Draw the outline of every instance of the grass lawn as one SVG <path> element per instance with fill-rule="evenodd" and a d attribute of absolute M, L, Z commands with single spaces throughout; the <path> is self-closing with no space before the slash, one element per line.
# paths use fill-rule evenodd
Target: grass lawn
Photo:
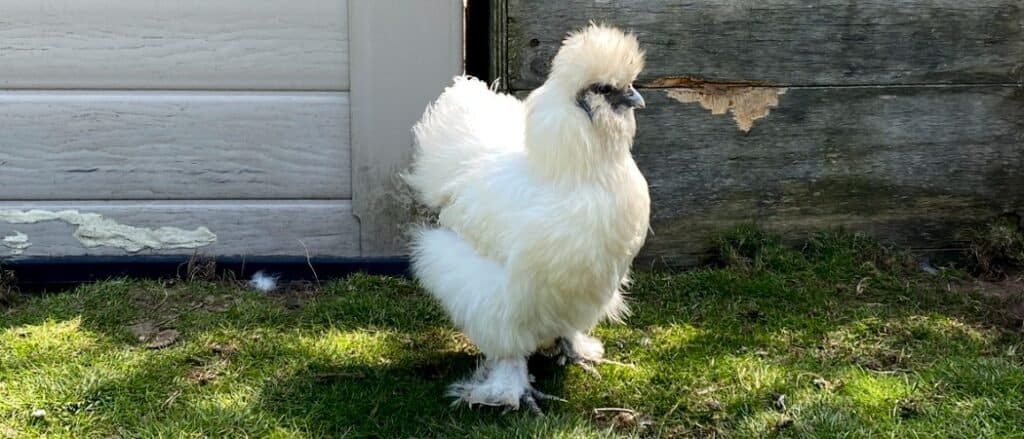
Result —
<path fill-rule="evenodd" d="M 634 314 L 625 325 L 603 325 L 595 332 L 605 343 L 610 358 L 633 366 L 602 365 L 600 380 L 575 367 L 565 369 L 539 357 L 530 362 L 540 390 L 568 398 L 568 402 L 542 404 L 548 416 L 449 407 L 442 395 L 446 385 L 470 372 L 477 360 L 472 346 L 447 323 L 439 308 L 409 280 L 359 275 L 314 287 L 298 286 L 266 296 L 226 282 L 111 280 L 62 292 L 23 298 L 0 312 L 0 437 L 571 437 L 612 436 L 669 437 L 1022 437 L 1024 422 L 1024 336 L 1020 328 L 1022 285 L 1019 281 L 980 282 L 948 269 L 929 276 L 897 254 L 855 237 L 829 234 L 817 237 L 797 251 L 755 231 L 741 231 L 722 242 L 722 266 L 675 273 L 640 273 L 631 289 Z"/>

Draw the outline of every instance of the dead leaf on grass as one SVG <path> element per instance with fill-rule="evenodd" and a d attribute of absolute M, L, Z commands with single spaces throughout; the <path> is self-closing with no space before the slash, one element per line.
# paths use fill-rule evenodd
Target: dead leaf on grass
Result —
<path fill-rule="evenodd" d="M 236 345 L 228 343 L 219 343 L 215 342 L 208 345 L 208 347 L 212 353 L 223 356 L 229 356 L 237 352 L 238 348 Z"/>
<path fill-rule="evenodd" d="M 704 402 L 704 403 L 708 410 L 717 412 L 722 410 L 722 406 L 720 402 L 714 399 L 709 399 Z"/>
<path fill-rule="evenodd" d="M 215 370 L 203 368 L 194 369 L 189 373 L 188 378 L 191 381 L 201 385 L 207 384 L 217 378 L 218 374 Z"/>
<path fill-rule="evenodd" d="M 608 423 L 612 427 L 618 430 L 631 430 L 637 428 L 646 428 L 653 424 L 651 420 L 635 411 L 631 409 L 614 407 L 593 409 L 597 420 Z"/>
<path fill-rule="evenodd" d="M 151 349 L 162 349 L 170 346 L 177 342 L 180 336 L 179 330 L 171 329 L 166 329 L 155 334 L 150 341 L 146 344 L 146 348 Z"/>

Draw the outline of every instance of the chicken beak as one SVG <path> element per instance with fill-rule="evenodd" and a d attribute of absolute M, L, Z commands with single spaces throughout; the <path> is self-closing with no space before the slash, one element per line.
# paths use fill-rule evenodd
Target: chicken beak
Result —
<path fill-rule="evenodd" d="M 626 98 L 628 103 L 632 108 L 639 109 L 644 109 L 646 106 L 645 100 L 633 86 L 630 86 L 626 92 Z"/>

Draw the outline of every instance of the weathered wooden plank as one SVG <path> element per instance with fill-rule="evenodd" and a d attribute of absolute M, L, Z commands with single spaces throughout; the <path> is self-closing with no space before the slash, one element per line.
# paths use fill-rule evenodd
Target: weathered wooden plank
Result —
<path fill-rule="evenodd" d="M 23 236 L 25 245 L 0 245 L 0 259 L 33 257 L 137 255 L 171 255 L 190 254 L 196 251 L 213 256 L 305 256 L 308 249 L 310 256 L 337 256 L 354 257 L 359 255 L 358 221 L 352 216 L 350 202 L 339 200 L 317 201 L 129 202 L 0 202 L 0 237 Z M 98 245 L 94 247 L 84 247 L 83 242 Z M 133 246 L 144 248 L 133 252 Z"/>
<path fill-rule="evenodd" d="M 848 0 L 807 1 L 789 0 L 740 1 L 648 0 L 591 1 L 587 0 L 547 1 L 539 0 L 508 0 L 509 20 L 508 56 L 513 89 L 532 89 L 546 77 L 550 61 L 566 32 L 586 24 L 588 20 L 603 21 L 636 31 L 647 54 L 647 67 L 640 81 L 648 83 L 669 77 L 683 76 L 714 80 L 745 80 L 784 85 L 952 83 L 1018 83 L 1024 80 L 1024 4 L 1019 0 L 910 0 L 883 2 Z"/>
<path fill-rule="evenodd" d="M 755 121 L 749 133 L 739 129 L 730 115 L 714 115 L 697 102 L 681 103 L 681 90 L 646 90 L 648 108 L 638 113 L 639 130 L 634 153 L 651 186 L 653 235 L 643 257 L 684 264 L 707 252 L 710 235 L 736 223 L 757 222 L 796 239 L 811 231 L 844 226 L 893 242 L 925 249 L 955 245 L 955 232 L 1003 213 L 1024 213 L 1024 89 L 1010 86 L 936 86 L 932 87 L 860 87 L 788 89 L 766 118 Z"/>
<path fill-rule="evenodd" d="M 277 0 L 114 0 L 72 1 L 48 0 L 0 0 L 0 88 L 74 89 L 244 89 L 344 91 L 348 89 L 347 0 L 296 0 L 284 2 Z"/>
<path fill-rule="evenodd" d="M 490 56 L 489 81 L 496 81 L 501 90 L 508 91 L 510 87 L 508 73 L 509 69 L 508 58 L 508 13 L 505 0 L 489 0 L 490 16 L 490 37 L 489 46 Z"/>
<path fill-rule="evenodd" d="M 401 190 L 397 174 L 409 165 L 413 143 L 411 128 L 427 106 L 462 69 L 462 0 L 430 2 L 407 0 L 399 2 L 354 1 L 349 4 L 352 74 L 352 155 L 354 212 L 361 222 L 362 256 L 390 256 L 406 254 L 403 231 L 411 218 L 413 203 Z"/>
<path fill-rule="evenodd" d="M 350 198 L 349 100 L 347 93 L 135 92 L 0 92 L 0 200 L 149 199 Z"/>

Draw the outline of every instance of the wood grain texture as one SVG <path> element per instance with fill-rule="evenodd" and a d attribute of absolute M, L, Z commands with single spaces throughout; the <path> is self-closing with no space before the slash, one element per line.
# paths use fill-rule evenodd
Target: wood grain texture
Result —
<path fill-rule="evenodd" d="M 646 90 L 648 109 L 638 112 L 639 129 L 634 154 L 651 187 L 653 234 L 642 256 L 647 261 L 658 259 L 674 264 L 689 264 L 708 251 L 711 235 L 733 224 L 755 222 L 793 238 L 804 238 L 808 232 L 842 226 L 911 247 L 934 249 L 954 245 L 957 231 L 1005 213 L 1024 213 L 1024 89 L 1010 86 L 934 86 L 926 87 L 892 87 L 792 88 L 779 97 L 779 105 L 744 134 L 728 115 L 713 115 L 696 103 L 682 103 L 668 96 L 671 90 Z"/>
<path fill-rule="evenodd" d="M 813 2 L 790 0 L 741 1 L 641 0 L 590 1 L 508 0 L 508 75 L 513 89 L 533 89 L 546 77 L 550 62 L 567 31 L 586 25 L 589 20 L 602 21 L 635 31 L 649 60 L 640 82 L 650 82 L 663 77 L 684 76 L 712 80 L 750 80 L 782 85 L 957 83 L 1020 83 L 1024 78 L 1024 4 L 1019 0 L 910 0 L 885 2 L 850 0 L 832 0 Z"/>
<path fill-rule="evenodd" d="M 311 256 L 336 256 L 353 257 L 359 254 L 358 223 L 352 215 L 350 202 L 338 200 L 281 202 L 240 201 L 208 202 L 0 202 L 0 210 L 14 209 L 18 210 L 41 209 L 51 211 L 71 209 L 86 213 L 96 213 L 125 225 L 150 228 L 175 227 L 187 230 L 205 227 L 218 236 L 215 243 L 195 250 L 203 254 L 221 256 L 305 256 L 307 248 Z M 132 254 L 113 247 L 84 248 L 73 236 L 75 226 L 59 221 L 42 222 L 33 224 L 10 224 L 0 221 L 0 236 L 12 235 L 15 230 L 26 235 L 31 245 L 15 258 L 73 256 L 150 255 L 171 255 L 192 254 L 194 249 L 145 250 Z M 0 246 L 0 258 L 8 258 L 9 249 Z"/>
<path fill-rule="evenodd" d="M 400 2 L 354 1 L 350 3 L 350 21 L 352 80 L 352 141 L 353 209 L 361 222 L 362 256 L 390 256 L 406 254 L 403 231 L 409 224 L 414 206 L 407 193 L 403 193 L 396 175 L 410 164 L 413 140 L 411 129 L 429 103 L 436 98 L 462 69 L 462 0 L 431 1 L 405 0 Z"/>
<path fill-rule="evenodd" d="M 69 89 L 214 89 L 319 90 L 343 91 L 348 89 L 347 0 L 175 0 L 101 0 L 79 1 L 47 0 L 0 0 L 0 88 Z"/>
<path fill-rule="evenodd" d="M 488 0 L 491 14 L 490 19 L 490 40 L 489 44 L 490 56 L 490 64 L 488 81 L 492 83 L 497 82 L 499 89 L 506 92 L 510 90 L 508 55 L 509 46 L 508 31 L 507 0 Z"/>
<path fill-rule="evenodd" d="M 349 198 L 351 194 L 348 102 L 348 93 L 307 93 L 88 92 L 0 92 L 0 200 L 193 199 Z"/>

